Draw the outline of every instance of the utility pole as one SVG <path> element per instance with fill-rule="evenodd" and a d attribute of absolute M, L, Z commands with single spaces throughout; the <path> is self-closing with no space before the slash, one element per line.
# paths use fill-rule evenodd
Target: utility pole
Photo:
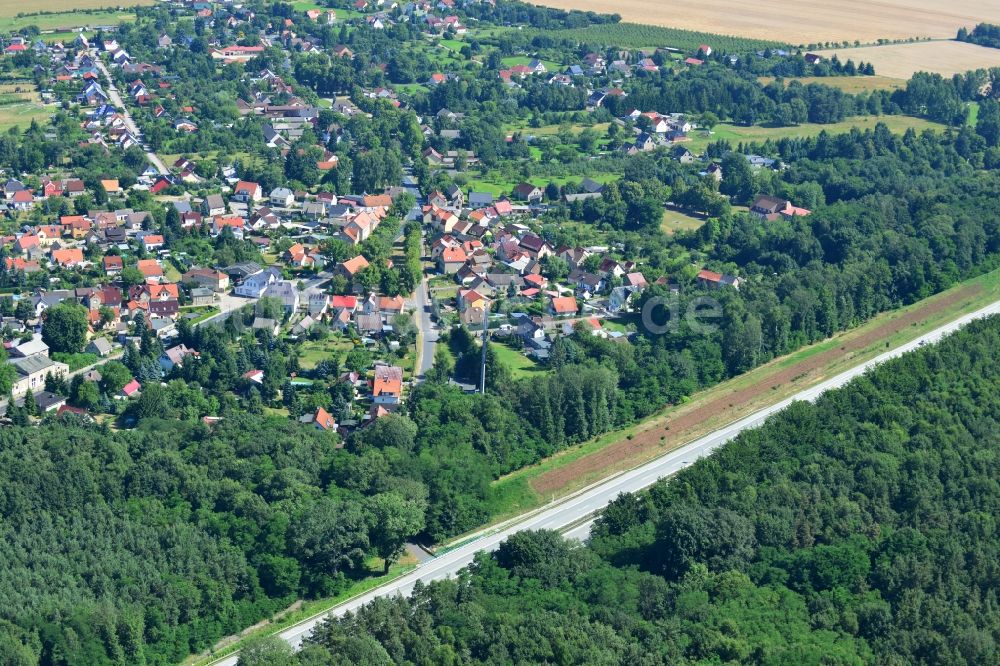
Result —
<path fill-rule="evenodd" d="M 483 315 L 482 346 L 480 392 L 485 395 L 486 391 L 486 363 L 487 355 L 488 333 L 488 328 L 489 314 L 488 310 L 484 308 Z"/>

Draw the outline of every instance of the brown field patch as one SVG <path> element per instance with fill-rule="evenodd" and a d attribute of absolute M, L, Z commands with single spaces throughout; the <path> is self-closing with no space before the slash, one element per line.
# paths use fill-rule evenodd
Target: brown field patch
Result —
<path fill-rule="evenodd" d="M 0 98 L 5 104 L 9 104 L 11 100 L 18 99 L 24 102 L 31 102 L 36 104 L 40 102 L 40 96 L 36 86 L 30 82 L 19 82 L 17 83 L 6 83 L 0 84 Z"/>
<path fill-rule="evenodd" d="M 684 0 L 668 3 L 645 0 L 541 0 L 538 4 L 561 8 L 619 14 L 626 21 L 721 34 L 781 41 L 793 44 L 853 41 L 873 42 L 879 39 L 902 39 L 913 37 L 953 38 L 960 26 L 971 27 L 980 22 L 1000 23 L 1000 0 L 956 0 L 947 4 L 936 0 L 843 0 L 833 3 L 814 3 L 795 0 L 772 0 L 768 2 L 748 3 L 743 0 Z"/>
<path fill-rule="evenodd" d="M 817 373 L 840 358 L 865 349 L 960 302 L 968 299 L 982 290 L 982 285 L 975 284 L 959 289 L 922 307 L 917 307 L 854 338 L 844 344 L 813 355 L 764 377 L 758 382 L 732 391 L 723 396 L 678 412 L 675 416 L 657 421 L 658 425 L 667 427 L 648 428 L 637 432 L 630 438 L 623 439 L 565 465 L 542 473 L 530 481 L 531 488 L 541 496 L 555 494 L 584 478 L 613 469 L 623 469 L 623 464 L 648 458 L 652 452 L 663 451 L 665 434 L 675 443 L 672 448 L 691 440 L 705 422 L 731 416 L 727 422 L 742 416 L 740 409 L 760 399 L 762 395 L 809 375 Z"/>
<path fill-rule="evenodd" d="M 851 59 L 856 63 L 863 61 L 874 65 L 876 73 L 881 76 L 908 79 L 916 72 L 921 71 L 937 73 L 947 77 L 955 74 L 977 69 L 1000 66 L 1000 50 L 957 41 L 932 41 L 919 43 L 899 44 L 821 51 L 822 55 L 831 56 L 836 53 L 841 60 Z"/>
<path fill-rule="evenodd" d="M 906 79 L 875 75 L 871 76 L 793 77 L 784 79 L 786 87 L 795 80 L 803 85 L 818 84 L 839 89 L 846 93 L 853 94 L 878 90 L 895 90 L 906 86 Z M 759 81 L 765 86 L 774 81 L 774 77 L 759 77 Z"/>

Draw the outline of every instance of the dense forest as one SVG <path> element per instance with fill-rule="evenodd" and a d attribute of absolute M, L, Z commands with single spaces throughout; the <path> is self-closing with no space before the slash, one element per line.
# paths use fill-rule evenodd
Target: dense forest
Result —
<path fill-rule="evenodd" d="M 331 436 L 283 419 L 235 415 L 211 429 L 195 421 L 145 419 L 136 430 L 117 432 L 98 426 L 54 421 L 40 427 L 8 427 L 0 430 L 0 538 L 4 555 L 0 563 L 0 664 L 32 664 L 172 664 L 286 606 L 304 594 L 332 595 L 358 577 L 370 575 L 366 565 L 371 557 L 395 558 L 403 538 L 421 529 L 425 494 L 419 486 L 382 475 L 378 489 L 369 485 L 351 455 L 334 449 Z"/>
<path fill-rule="evenodd" d="M 956 39 L 959 41 L 967 42 L 993 48 L 1000 48 L 1000 25 L 985 23 L 980 23 L 971 31 L 964 27 L 959 29 Z"/>
<path fill-rule="evenodd" d="M 418 587 L 411 598 L 379 599 L 352 616 L 326 623 L 297 656 L 276 642 L 260 642 L 242 655 L 241 666 L 285 665 L 480 664 L 536 663 L 585 664 L 740 663 L 783 664 L 996 664 L 1000 625 L 998 602 L 1000 488 L 996 479 L 1000 405 L 1000 317 L 974 323 L 941 343 L 888 363 L 813 403 L 798 403 L 684 471 L 644 493 L 619 497 L 598 520 L 588 547 L 583 547 L 545 531 L 512 536 L 494 555 L 483 554 L 458 578 Z"/>

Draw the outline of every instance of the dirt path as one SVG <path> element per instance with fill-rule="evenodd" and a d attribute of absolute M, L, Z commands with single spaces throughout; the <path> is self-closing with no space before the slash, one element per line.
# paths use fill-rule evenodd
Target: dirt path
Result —
<path fill-rule="evenodd" d="M 621 467 L 622 462 L 640 457 L 645 453 L 663 446 L 662 436 L 669 432 L 669 438 L 679 443 L 688 440 L 690 432 L 709 419 L 730 412 L 736 412 L 763 394 L 823 368 L 840 358 L 868 347 L 930 317 L 953 304 L 977 294 L 982 288 L 977 285 L 964 288 L 875 328 L 841 346 L 813 355 L 796 364 L 765 377 L 760 381 L 662 421 L 663 427 L 651 428 L 634 434 L 632 439 L 623 439 L 600 450 L 580 458 L 562 467 L 545 472 L 530 481 L 533 490 L 542 495 L 558 492 L 582 477 L 614 467 Z"/>

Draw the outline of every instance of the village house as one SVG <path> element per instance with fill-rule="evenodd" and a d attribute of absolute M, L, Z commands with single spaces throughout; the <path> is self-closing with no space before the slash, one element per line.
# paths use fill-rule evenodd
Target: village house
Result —
<path fill-rule="evenodd" d="M 269 269 L 249 276 L 244 279 L 238 284 L 234 290 L 235 295 L 247 298 L 260 298 L 268 287 L 277 280 L 279 274 L 276 269 Z"/>
<path fill-rule="evenodd" d="M 39 334 L 35 334 L 31 339 L 14 345 L 8 350 L 10 358 L 27 358 L 33 356 L 41 356 L 48 357 L 49 353 L 49 346 L 44 342 Z"/>
<path fill-rule="evenodd" d="M 174 367 L 182 366 L 185 360 L 189 355 L 196 358 L 200 355 L 195 350 L 188 348 L 185 344 L 180 344 L 164 351 L 159 360 L 160 367 L 163 373 L 167 374 L 172 371 Z"/>
<path fill-rule="evenodd" d="M 299 292 L 294 283 L 286 280 L 280 280 L 274 282 L 267 286 L 262 295 L 264 297 L 277 298 L 282 302 L 286 315 L 290 315 L 298 309 L 300 301 L 300 297 Z"/>
<path fill-rule="evenodd" d="M 137 261 L 136 268 L 142 273 L 145 278 L 150 278 L 157 279 L 163 277 L 163 271 L 162 267 L 156 259 L 143 259 Z"/>
<path fill-rule="evenodd" d="M 710 289 L 719 289 L 728 286 L 738 290 L 743 282 L 742 278 L 725 274 L 715 272 L 705 269 L 701 269 L 697 275 L 697 281 L 700 286 Z"/>
<path fill-rule="evenodd" d="M 283 187 L 277 187 L 270 192 L 269 199 L 271 205 L 278 207 L 290 207 L 295 201 L 294 193 L 290 189 Z"/>
<path fill-rule="evenodd" d="M 401 401 L 402 395 L 403 372 L 401 367 L 380 364 L 375 366 L 374 378 L 372 382 L 372 400 L 374 404 L 383 405 L 398 405 Z"/>
<path fill-rule="evenodd" d="M 446 247 L 442 249 L 438 257 L 438 265 L 440 270 L 443 274 L 450 275 L 456 273 L 467 262 L 467 256 L 464 250 L 459 245 L 454 247 Z"/>
<path fill-rule="evenodd" d="M 246 181 L 239 181 L 234 188 L 233 193 L 231 198 L 236 201 L 245 203 L 254 202 L 258 202 L 264 198 L 262 188 L 258 183 Z"/>
<path fill-rule="evenodd" d="M 11 388 L 11 394 L 16 397 L 44 386 L 46 377 L 51 374 L 52 376 L 65 378 L 68 374 L 70 368 L 67 364 L 55 361 L 44 355 L 37 354 L 23 358 L 15 358 L 10 360 L 10 365 L 14 367 L 16 375 Z"/>
<path fill-rule="evenodd" d="M 551 297 L 548 308 L 548 312 L 551 316 L 560 317 L 574 316 L 578 314 L 579 308 L 576 298 L 571 296 Z"/>
<path fill-rule="evenodd" d="M 808 216 L 812 211 L 794 206 L 790 201 L 777 197 L 766 195 L 758 195 L 750 207 L 750 214 L 767 221 L 774 221 L 780 219 L 790 219 L 797 216 Z"/>
<path fill-rule="evenodd" d="M 320 407 L 315 412 L 306 414 L 299 418 L 300 422 L 313 425 L 317 430 L 324 431 L 335 432 L 337 428 L 337 423 L 333 416 L 328 413 L 324 408 Z"/>
<path fill-rule="evenodd" d="M 204 216 L 207 217 L 222 215 L 226 212 L 226 206 L 223 197 L 219 194 L 212 194 L 207 196 L 206 196 L 201 205 L 201 211 Z"/>
<path fill-rule="evenodd" d="M 342 276 L 351 284 L 359 273 L 369 266 L 368 260 L 361 254 L 351 259 L 340 263 L 335 270 L 335 274 Z"/>
<path fill-rule="evenodd" d="M 199 307 L 212 306 L 216 303 L 216 294 L 212 289 L 201 287 L 197 287 L 190 290 L 191 305 Z"/>
<path fill-rule="evenodd" d="M 111 276 L 119 274 L 123 268 L 123 260 L 121 256 L 111 255 L 105 255 L 102 259 L 102 265 L 106 275 Z"/>
<path fill-rule="evenodd" d="M 228 275 L 213 269 L 203 268 L 193 268 L 182 275 L 182 282 L 189 282 L 216 292 L 225 292 L 229 287 L 230 281 Z"/>
<path fill-rule="evenodd" d="M 100 337 L 96 337 L 85 347 L 84 352 L 94 354 L 101 358 L 108 356 L 112 350 L 112 345 L 106 338 Z"/>
<path fill-rule="evenodd" d="M 537 186 L 527 183 L 521 183 L 514 188 L 514 196 L 519 200 L 534 204 L 540 203 L 544 197 L 544 190 Z"/>

